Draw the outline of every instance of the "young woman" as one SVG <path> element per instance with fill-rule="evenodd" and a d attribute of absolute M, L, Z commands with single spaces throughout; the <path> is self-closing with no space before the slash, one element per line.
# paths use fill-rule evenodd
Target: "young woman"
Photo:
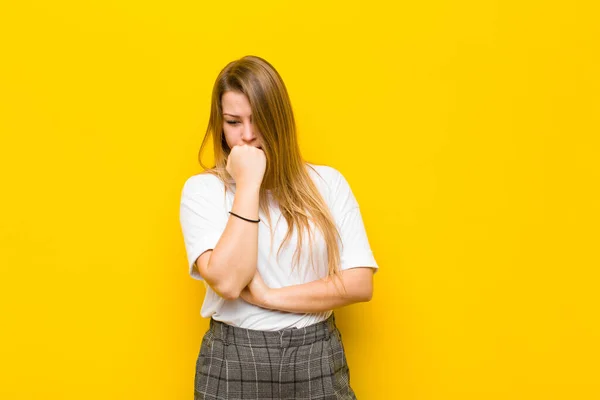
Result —
<path fill-rule="evenodd" d="M 230 63 L 220 72 L 214 85 L 208 128 L 199 152 L 200 165 L 207 171 L 188 178 L 182 189 L 180 219 L 191 277 L 204 281 L 207 290 L 200 315 L 211 318 L 210 327 L 203 338 L 196 364 L 195 399 L 355 399 L 349 380 L 349 371 L 339 331 L 336 326 L 332 310 L 353 303 L 370 301 L 373 291 L 373 275 L 378 267 L 371 251 L 358 204 L 345 178 L 335 168 L 304 162 L 299 148 L 295 122 L 287 90 L 280 76 L 270 63 L 257 56 L 247 56 Z M 214 145 L 214 166 L 210 168 L 202 163 L 202 152 L 210 136 Z"/>

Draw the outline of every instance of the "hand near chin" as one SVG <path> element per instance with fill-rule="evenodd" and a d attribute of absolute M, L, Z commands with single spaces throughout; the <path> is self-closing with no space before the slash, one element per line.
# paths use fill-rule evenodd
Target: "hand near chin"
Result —
<path fill-rule="evenodd" d="M 257 269 L 250 283 L 244 288 L 240 294 L 240 297 L 247 302 L 264 308 L 268 308 L 269 301 L 269 297 L 272 291 L 265 283 Z"/>
<path fill-rule="evenodd" d="M 226 169 L 238 185 L 247 185 L 260 187 L 266 170 L 266 156 L 263 150 L 249 145 L 236 145 L 231 150 L 227 158 Z"/>

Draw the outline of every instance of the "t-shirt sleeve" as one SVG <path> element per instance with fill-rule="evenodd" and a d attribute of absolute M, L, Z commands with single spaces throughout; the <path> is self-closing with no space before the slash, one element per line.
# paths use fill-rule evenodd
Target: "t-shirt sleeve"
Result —
<path fill-rule="evenodd" d="M 228 219 L 228 214 L 226 206 L 223 187 L 215 176 L 204 174 L 190 177 L 184 184 L 181 195 L 180 208 L 180 221 L 186 252 L 189 272 L 192 278 L 199 280 L 203 279 L 194 266 L 198 257 L 207 250 L 214 249 L 224 230 Z"/>
<path fill-rule="evenodd" d="M 336 171 L 337 176 L 332 187 L 331 200 L 333 204 L 332 209 L 333 214 L 341 239 L 341 270 L 345 270 L 358 267 L 372 267 L 375 273 L 379 268 L 372 252 L 361 213 L 359 205 L 347 181 L 342 174 Z"/>

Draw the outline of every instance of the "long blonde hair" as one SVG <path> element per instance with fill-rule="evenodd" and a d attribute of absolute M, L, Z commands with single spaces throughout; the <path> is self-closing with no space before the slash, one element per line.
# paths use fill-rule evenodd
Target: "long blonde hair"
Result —
<path fill-rule="evenodd" d="M 222 180 L 227 190 L 231 189 L 232 178 L 226 170 L 227 160 L 230 151 L 223 132 L 222 96 L 227 90 L 245 94 L 251 106 L 253 122 L 261 137 L 261 146 L 266 156 L 266 168 L 259 194 L 259 207 L 267 217 L 271 227 L 271 219 L 268 210 L 268 189 L 279 206 L 282 215 L 288 223 L 288 231 L 276 255 L 298 227 L 298 246 L 294 254 L 294 266 L 299 263 L 302 246 L 303 231 L 308 233 L 310 249 L 313 248 L 313 235 L 311 231 L 309 221 L 320 230 L 326 243 L 328 270 L 328 277 L 339 275 L 340 269 L 340 254 L 339 245 L 341 241 L 336 225 L 327 205 L 310 176 L 300 151 L 297 138 L 297 129 L 291 104 L 287 90 L 281 77 L 272 65 L 262 58 L 255 56 L 245 56 L 226 65 L 216 79 L 212 93 L 210 116 L 207 129 L 198 154 L 199 163 L 207 172 L 217 176 Z M 202 163 L 202 154 L 210 136 L 213 140 L 215 165 L 210 168 Z M 313 264 L 312 250 L 309 255 Z"/>

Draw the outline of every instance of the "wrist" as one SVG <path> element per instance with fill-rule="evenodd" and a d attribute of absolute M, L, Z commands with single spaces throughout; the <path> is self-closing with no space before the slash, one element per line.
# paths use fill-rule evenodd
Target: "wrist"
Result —
<path fill-rule="evenodd" d="M 256 194 L 260 192 L 260 190 L 262 182 L 255 183 L 253 182 L 241 182 L 236 185 L 237 186 L 236 191 L 243 192 L 243 193 Z"/>
<path fill-rule="evenodd" d="M 251 184 L 239 184 L 237 186 L 231 211 L 246 218 L 255 220 L 259 219 L 259 189 L 261 188 Z"/>
<path fill-rule="evenodd" d="M 273 289 L 269 288 L 264 293 L 261 300 L 260 300 L 262 304 L 260 306 L 267 309 L 276 309 L 277 299 L 277 289 Z"/>

